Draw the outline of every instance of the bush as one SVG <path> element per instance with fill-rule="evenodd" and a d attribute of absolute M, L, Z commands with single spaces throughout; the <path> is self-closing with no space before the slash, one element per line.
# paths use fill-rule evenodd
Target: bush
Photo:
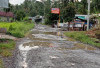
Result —
<path fill-rule="evenodd" d="M 21 38 L 25 36 L 25 33 L 34 27 L 34 24 L 33 23 L 29 23 L 19 22 L 15 22 L 11 23 L 1 22 L 0 25 L 0 27 L 3 27 L 7 29 L 7 33 L 16 37 Z"/>
<path fill-rule="evenodd" d="M 11 24 L 9 27 L 9 31 L 15 30 L 15 29 Z"/>

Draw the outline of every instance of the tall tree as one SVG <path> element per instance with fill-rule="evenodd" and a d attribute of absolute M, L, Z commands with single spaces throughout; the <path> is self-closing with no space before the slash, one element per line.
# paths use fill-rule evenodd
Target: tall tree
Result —
<path fill-rule="evenodd" d="M 99 13 L 100 11 L 100 1 L 98 0 L 91 0 L 91 13 Z"/>
<path fill-rule="evenodd" d="M 87 0 L 83 0 L 81 1 L 82 7 L 80 7 L 81 9 L 81 13 L 83 14 L 87 14 Z"/>
<path fill-rule="evenodd" d="M 68 3 L 68 4 L 65 8 L 64 6 L 63 12 L 64 10 L 63 14 L 63 18 L 65 22 L 71 22 L 75 16 L 76 10 L 75 12 L 75 7 L 73 3 Z"/>

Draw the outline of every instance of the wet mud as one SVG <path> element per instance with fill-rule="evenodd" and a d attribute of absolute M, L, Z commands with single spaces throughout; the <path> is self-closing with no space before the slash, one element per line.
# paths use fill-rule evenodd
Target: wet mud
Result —
<path fill-rule="evenodd" d="M 16 54 L 17 59 L 15 61 L 15 68 L 100 68 L 100 50 L 96 48 L 89 45 L 88 45 L 81 43 L 80 43 L 76 41 L 68 41 L 68 38 L 62 37 L 61 32 L 59 33 L 60 30 L 56 28 L 52 28 L 48 26 L 38 24 L 35 28 L 31 30 L 31 33 L 26 36 L 27 37 L 22 40 L 17 42 L 18 44 L 18 54 Z"/>

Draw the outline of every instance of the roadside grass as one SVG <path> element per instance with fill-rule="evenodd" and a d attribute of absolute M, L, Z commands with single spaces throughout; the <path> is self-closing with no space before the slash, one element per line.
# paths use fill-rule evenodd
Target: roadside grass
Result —
<path fill-rule="evenodd" d="M 33 23 L 19 22 L 14 22 L 10 23 L 4 22 L 0 22 L 0 28 L 6 28 L 7 29 L 7 33 L 15 37 L 21 38 L 24 37 L 27 32 L 34 27 L 34 24 Z"/>
<path fill-rule="evenodd" d="M 7 34 L 11 35 L 15 37 L 20 38 L 24 37 L 28 32 L 28 31 L 34 27 L 34 24 L 33 23 L 19 22 L 14 22 L 10 23 L 6 22 L 0 22 L 0 28 L 6 28 L 7 30 Z M 13 51 L 15 48 L 16 43 L 15 42 L 14 40 L 4 39 L 0 39 L 0 56 L 5 57 L 3 58 L 7 57 L 11 57 L 13 55 Z M 0 68 L 3 68 L 3 62 L 4 61 L 0 60 Z"/>
<path fill-rule="evenodd" d="M 100 48 L 100 43 L 96 43 L 96 41 L 99 39 L 88 37 L 90 36 L 86 35 L 86 32 L 82 31 L 81 32 L 77 31 L 72 31 L 74 32 L 67 32 L 63 33 L 66 35 L 64 36 L 67 36 L 76 40 L 84 43 L 87 44 L 93 45 Z"/>
<path fill-rule="evenodd" d="M 14 50 L 15 46 L 15 41 L 7 39 L 0 39 L 0 56 L 5 57 L 3 58 L 8 57 L 9 57 L 13 55 L 12 52 Z M 4 60 L 0 59 L 0 68 L 4 68 L 3 61 Z"/>
<path fill-rule="evenodd" d="M 12 56 L 12 51 L 15 47 L 15 41 L 7 39 L 0 39 L 0 55 L 4 57 L 7 57 Z"/>
<path fill-rule="evenodd" d="M 0 58 L 0 68 L 5 68 L 3 66 L 3 62 Z"/>

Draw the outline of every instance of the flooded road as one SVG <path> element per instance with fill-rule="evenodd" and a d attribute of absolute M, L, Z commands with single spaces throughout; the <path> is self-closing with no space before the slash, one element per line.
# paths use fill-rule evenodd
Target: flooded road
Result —
<path fill-rule="evenodd" d="M 19 50 L 17 56 L 16 56 L 17 58 L 15 62 L 15 68 L 100 68 L 100 50 L 91 46 L 87 45 L 74 41 L 66 41 L 69 39 L 65 37 L 58 36 L 58 33 L 56 33 L 60 30 L 56 28 L 52 28 L 48 26 L 42 25 L 37 25 L 32 31 L 31 29 L 31 33 L 25 38 L 21 41 L 17 42 L 18 44 L 18 48 Z M 60 34 L 61 36 L 61 33 Z"/>

